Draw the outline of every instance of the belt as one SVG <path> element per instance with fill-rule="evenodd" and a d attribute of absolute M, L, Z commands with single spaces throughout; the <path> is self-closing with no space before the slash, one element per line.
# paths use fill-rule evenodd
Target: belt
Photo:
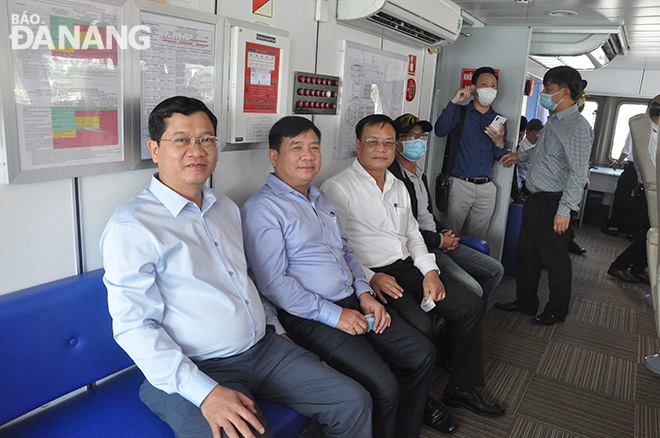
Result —
<path fill-rule="evenodd" d="M 454 175 L 452 176 L 461 180 L 476 184 L 485 184 L 491 181 L 491 177 L 483 177 L 471 178 L 462 176 L 458 176 Z"/>
<path fill-rule="evenodd" d="M 533 197 L 540 198 L 547 198 L 561 196 L 563 195 L 563 192 L 533 192 L 535 193 L 531 193 L 527 196 Z"/>

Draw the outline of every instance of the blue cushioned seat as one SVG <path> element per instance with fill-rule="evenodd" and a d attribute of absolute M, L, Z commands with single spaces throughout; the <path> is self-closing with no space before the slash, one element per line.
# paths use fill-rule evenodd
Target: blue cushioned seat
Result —
<path fill-rule="evenodd" d="M 113 339 L 111 321 L 107 306 L 107 293 L 102 281 L 103 270 L 91 272 L 59 280 L 20 291 L 0 296 L 0 425 L 0 434 L 3 438 L 26 437 L 71 438 L 107 437 L 166 438 L 175 436 L 170 428 L 148 409 L 139 399 L 138 390 L 145 377 Z M 276 438 L 296 438 L 309 426 L 312 420 L 282 405 L 258 401 L 273 433 Z M 91 387 L 49 407 L 37 410 L 41 406 L 89 385 Z M 30 412 L 30 415 L 9 425 L 5 424 Z"/>

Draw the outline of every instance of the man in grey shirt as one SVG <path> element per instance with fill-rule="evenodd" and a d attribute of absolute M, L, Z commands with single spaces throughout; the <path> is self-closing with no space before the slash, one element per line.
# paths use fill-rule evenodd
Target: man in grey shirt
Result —
<path fill-rule="evenodd" d="M 549 70 L 544 76 L 543 82 L 544 86 L 540 99 L 540 104 L 551 112 L 535 148 L 517 153 L 506 153 L 499 162 L 508 167 L 521 161 L 529 161 L 526 186 L 530 193 L 524 208 L 518 251 L 517 300 L 507 303 L 496 303 L 494 307 L 507 311 L 515 311 L 535 315 L 539 305 L 537 293 L 541 271 L 544 267 L 548 272 L 550 298 L 543 312 L 532 319 L 532 324 L 551 325 L 563 321 L 567 315 L 570 301 L 572 269 L 568 251 L 570 240 L 569 228 L 571 211 L 577 211 L 588 176 L 589 157 L 594 137 L 593 131 L 587 121 L 578 111 L 576 103 L 581 87 L 581 76 L 574 68 L 561 66 Z"/>

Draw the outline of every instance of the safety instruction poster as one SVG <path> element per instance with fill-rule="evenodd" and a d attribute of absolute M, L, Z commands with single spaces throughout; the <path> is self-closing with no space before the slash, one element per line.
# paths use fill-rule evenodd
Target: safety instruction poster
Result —
<path fill-rule="evenodd" d="M 243 111 L 246 113 L 268 113 L 272 114 L 277 113 L 278 103 L 278 85 L 280 58 L 280 49 L 277 47 L 271 47 L 251 42 L 246 42 L 245 74 L 244 83 L 244 104 Z"/>

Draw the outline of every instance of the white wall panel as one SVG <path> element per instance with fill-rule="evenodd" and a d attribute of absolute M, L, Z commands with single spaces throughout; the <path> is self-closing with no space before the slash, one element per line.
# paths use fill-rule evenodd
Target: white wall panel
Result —
<path fill-rule="evenodd" d="M 72 180 L 66 179 L 39 183 L 8 185 L 0 185 L 0 243 L 0 294 L 6 293 L 77 274 L 77 267 L 75 245 L 75 229 Z"/>
<path fill-rule="evenodd" d="M 84 271 L 90 271 L 102 267 L 102 259 L 99 247 L 99 243 L 102 232 L 109 218 L 117 207 L 149 186 L 152 174 L 157 170 L 153 168 L 135 171 L 100 175 L 98 176 L 79 178 L 79 185 L 81 208 L 81 225 L 83 238 L 82 243 L 84 262 Z"/>

